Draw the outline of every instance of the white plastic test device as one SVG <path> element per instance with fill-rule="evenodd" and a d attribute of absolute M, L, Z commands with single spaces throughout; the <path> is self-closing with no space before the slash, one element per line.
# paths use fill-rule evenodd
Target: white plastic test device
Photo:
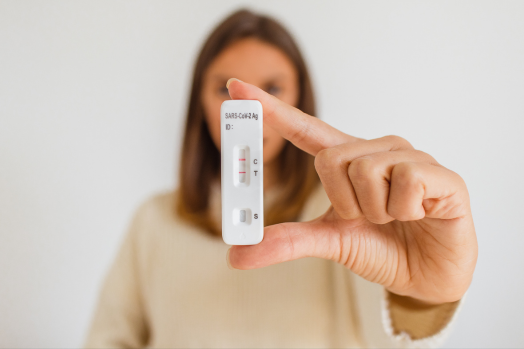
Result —
<path fill-rule="evenodd" d="M 222 103 L 221 108 L 221 187 L 222 209 L 222 236 L 225 243 L 229 245 L 251 245 L 260 243 L 263 239 L 264 229 L 263 190 L 263 111 L 261 103 L 255 100 L 229 100 Z"/>

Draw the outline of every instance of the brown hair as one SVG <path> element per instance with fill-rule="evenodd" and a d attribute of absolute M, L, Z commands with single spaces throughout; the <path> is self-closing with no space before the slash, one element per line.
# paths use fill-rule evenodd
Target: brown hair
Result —
<path fill-rule="evenodd" d="M 276 21 L 266 16 L 258 15 L 246 10 L 240 10 L 231 15 L 215 28 L 201 49 L 194 70 L 181 157 L 180 178 L 176 207 L 179 215 L 211 233 L 219 235 L 220 231 L 211 218 L 209 210 L 209 198 L 213 181 L 220 177 L 220 153 L 211 138 L 204 116 L 204 110 L 201 101 L 202 80 L 207 67 L 229 45 L 235 41 L 247 37 L 256 38 L 275 46 L 284 52 L 294 64 L 299 78 L 299 98 L 296 107 L 309 115 L 315 115 L 315 103 L 309 75 L 301 53 L 288 31 Z M 281 190 L 275 204 L 265 212 L 265 226 L 297 219 L 308 197 L 320 181 L 314 167 L 314 158 L 287 141 L 278 159 L 282 175 Z"/>

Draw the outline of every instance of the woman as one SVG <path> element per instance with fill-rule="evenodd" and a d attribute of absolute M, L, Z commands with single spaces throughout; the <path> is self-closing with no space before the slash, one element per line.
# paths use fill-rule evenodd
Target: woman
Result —
<path fill-rule="evenodd" d="M 470 283 L 477 258 L 477 243 L 465 184 L 459 176 L 441 166 L 428 154 L 415 150 L 406 140 L 391 136 L 369 141 L 353 137 L 331 127 L 315 117 L 313 93 L 307 70 L 299 51 L 288 32 L 273 20 L 247 11 L 238 11 L 218 26 L 203 46 L 195 67 L 182 154 L 179 190 L 152 198 L 139 209 L 104 285 L 85 347 L 276 347 L 435 346 L 440 344 Z M 220 103 L 229 98 L 259 100 L 264 107 L 265 238 L 259 245 L 229 247 L 221 240 L 220 179 Z M 222 261 L 226 254 L 229 266 Z"/>

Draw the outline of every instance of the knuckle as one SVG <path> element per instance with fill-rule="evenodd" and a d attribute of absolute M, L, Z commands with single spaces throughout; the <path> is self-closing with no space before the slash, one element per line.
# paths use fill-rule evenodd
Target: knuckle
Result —
<path fill-rule="evenodd" d="M 319 174 L 329 173 L 333 168 L 340 165 L 341 161 L 341 155 L 337 149 L 332 148 L 328 148 L 320 151 L 316 155 L 314 160 L 314 164 L 315 168 Z"/>
<path fill-rule="evenodd" d="M 327 165 L 326 155 L 325 154 L 325 150 L 322 150 L 318 152 L 314 159 L 314 165 L 316 170 L 319 174 L 323 173 Z"/>
<path fill-rule="evenodd" d="M 412 187 L 420 183 L 420 175 L 416 164 L 408 162 L 403 162 L 398 164 L 393 168 L 392 175 L 392 180 L 394 180 L 396 184 L 402 187 Z"/>
<path fill-rule="evenodd" d="M 429 163 L 433 165 L 439 165 L 435 158 L 429 154 L 423 151 L 419 150 L 412 150 L 414 153 L 417 159 L 419 159 L 422 161 Z"/>
<path fill-rule="evenodd" d="M 384 140 L 393 145 L 393 148 L 400 149 L 414 149 L 410 142 L 403 138 L 399 136 L 395 135 L 389 135 L 382 138 L 384 139 Z"/>
<path fill-rule="evenodd" d="M 457 173 L 452 171 L 457 180 L 460 184 L 462 188 L 464 188 L 466 192 L 468 191 L 466 183 L 463 177 L 461 176 Z"/>
<path fill-rule="evenodd" d="M 440 166 L 444 169 L 449 173 L 451 174 L 451 178 L 452 177 L 459 183 L 465 187 L 466 187 L 466 185 L 465 180 L 462 178 L 463 177 L 456 172 L 451 170 L 450 169 L 443 166 Z"/>
<path fill-rule="evenodd" d="M 352 161 L 348 169 L 348 173 L 350 177 L 352 182 L 356 183 L 360 183 L 368 181 L 371 176 L 376 173 L 377 169 L 375 162 L 371 159 L 367 157 L 362 157 L 356 159 Z"/>

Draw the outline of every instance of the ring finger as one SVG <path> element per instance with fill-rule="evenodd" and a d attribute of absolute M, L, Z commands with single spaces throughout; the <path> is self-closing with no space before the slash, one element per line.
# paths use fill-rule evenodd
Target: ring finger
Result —
<path fill-rule="evenodd" d="M 398 151 L 380 152 L 360 157 L 352 161 L 348 168 L 349 178 L 357 198 L 361 212 L 370 222 L 378 224 L 385 224 L 396 219 L 388 214 L 387 207 L 390 190 L 391 174 L 395 165 L 402 162 L 421 162 L 440 166 L 429 154 L 416 150 L 396 150 Z"/>

